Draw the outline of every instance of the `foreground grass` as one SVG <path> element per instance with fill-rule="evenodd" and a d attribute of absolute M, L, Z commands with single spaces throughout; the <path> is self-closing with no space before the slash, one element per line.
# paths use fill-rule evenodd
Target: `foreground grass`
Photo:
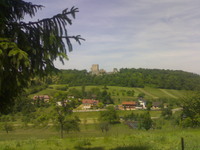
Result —
<path fill-rule="evenodd" d="M 133 130 L 122 124 L 116 125 L 111 127 L 108 133 L 103 133 L 98 129 L 98 125 L 87 124 L 86 126 L 84 125 L 81 126 L 81 132 L 72 133 L 66 134 L 64 139 L 59 139 L 59 133 L 51 128 L 45 129 L 38 129 L 34 128 L 30 129 L 18 129 L 8 134 L 4 132 L 0 132 L 0 150 L 87 150 L 85 149 L 94 150 L 155 150 L 181 150 L 181 137 L 183 137 L 185 141 L 185 150 L 196 150 L 200 149 L 200 129 L 174 129 L 170 128 L 166 129 L 145 131 L 143 130 Z"/>

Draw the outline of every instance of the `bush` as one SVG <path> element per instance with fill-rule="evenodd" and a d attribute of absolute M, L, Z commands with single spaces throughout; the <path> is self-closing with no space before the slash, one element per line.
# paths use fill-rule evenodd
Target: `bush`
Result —
<path fill-rule="evenodd" d="M 55 90 L 67 91 L 68 90 L 68 86 L 60 86 L 55 88 L 57 89 Z"/>
<path fill-rule="evenodd" d="M 13 131 L 14 129 L 12 124 L 11 123 L 5 122 L 4 124 L 3 122 L 2 128 L 5 132 L 6 130 L 7 135 L 9 132 L 9 131 Z"/>

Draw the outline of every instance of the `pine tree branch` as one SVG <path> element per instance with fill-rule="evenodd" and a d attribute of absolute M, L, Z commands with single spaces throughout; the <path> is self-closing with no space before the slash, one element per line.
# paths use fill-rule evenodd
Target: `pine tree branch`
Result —
<path fill-rule="evenodd" d="M 52 20 L 50 21 L 55 21 L 57 19 L 61 19 L 66 20 L 71 26 L 72 22 L 71 24 L 71 19 L 68 19 L 70 18 L 66 16 L 71 15 L 72 15 L 73 18 L 75 18 L 75 13 L 79 12 L 78 8 L 72 7 L 69 12 L 68 9 L 63 10 L 62 13 L 55 15 L 51 18 L 47 18 L 33 22 L 27 22 L 29 23 L 21 22 L 20 22 L 19 26 L 32 26 L 44 23 L 44 22 L 48 21 Z M 10 23 L 7 25 L 11 25 L 14 23 Z"/>

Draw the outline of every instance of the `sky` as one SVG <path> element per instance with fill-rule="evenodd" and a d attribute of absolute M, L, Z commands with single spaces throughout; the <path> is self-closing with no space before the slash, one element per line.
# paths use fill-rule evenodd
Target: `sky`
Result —
<path fill-rule="evenodd" d="M 61 12 L 66 8 L 76 7 L 80 10 L 76 15 L 76 17 L 71 26 L 68 26 L 68 33 L 71 35 L 80 35 L 87 41 L 83 41 L 81 45 L 73 41 L 73 51 L 68 53 L 69 60 L 65 61 L 64 65 L 58 61 L 53 62 L 58 69 L 76 69 L 81 70 L 85 69 L 90 71 L 92 64 L 99 64 L 100 69 L 104 69 L 109 72 L 113 70 L 113 68 L 137 68 L 160 69 L 181 70 L 200 74 L 200 0 L 24 0 L 45 6 L 42 10 L 38 11 L 34 19 L 48 18 Z"/>

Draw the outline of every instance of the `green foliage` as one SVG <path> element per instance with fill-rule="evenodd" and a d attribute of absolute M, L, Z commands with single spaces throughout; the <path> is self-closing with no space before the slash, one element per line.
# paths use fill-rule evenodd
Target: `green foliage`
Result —
<path fill-rule="evenodd" d="M 162 108 L 162 111 L 161 116 L 165 118 L 166 119 L 170 119 L 172 116 L 172 109 L 169 107 L 165 108 Z"/>
<path fill-rule="evenodd" d="M 68 94 L 77 98 L 81 98 L 82 96 L 82 95 L 81 91 L 75 88 L 71 88 L 68 90 Z"/>
<path fill-rule="evenodd" d="M 200 93 L 197 93 L 191 96 L 189 96 L 183 99 L 183 115 L 182 126 L 185 127 L 200 127 Z"/>
<path fill-rule="evenodd" d="M 100 112 L 100 117 L 99 118 L 100 122 L 107 122 L 111 124 L 114 124 L 119 123 L 119 117 L 117 113 L 117 112 L 114 107 L 110 106 L 106 108 L 108 109 L 105 111 Z"/>
<path fill-rule="evenodd" d="M 15 100 L 15 103 L 13 111 L 16 113 L 16 112 L 20 112 L 24 115 L 30 114 L 31 113 L 35 111 L 35 109 L 36 109 L 32 99 L 29 98 L 24 96 L 21 96 L 21 97 Z"/>
<path fill-rule="evenodd" d="M 200 137 L 200 130 L 196 129 L 189 129 L 185 130 L 181 129 L 153 130 L 148 132 L 144 131 L 133 130 L 128 128 L 124 126 L 113 126 L 111 130 L 108 131 L 108 134 L 103 134 L 97 130 L 96 131 L 90 130 L 86 132 L 81 132 L 78 134 L 72 134 L 67 137 L 68 138 L 60 139 L 56 137 L 56 133 L 51 131 L 50 129 L 46 130 L 42 129 L 39 130 L 37 129 L 17 130 L 15 131 L 16 135 L 14 134 L 6 134 L 5 132 L 1 132 L 0 143 L 0 149 L 3 150 L 35 150 L 55 150 L 59 149 L 66 150 L 153 150 L 180 150 L 181 148 L 180 137 L 184 137 L 185 145 L 185 150 L 198 150 L 200 147 L 199 139 Z M 92 137 L 87 134 L 88 132 L 92 132 Z"/>
<path fill-rule="evenodd" d="M 140 114 L 136 114 L 132 112 L 130 114 L 124 115 L 123 120 L 124 118 L 125 124 L 126 124 L 132 128 L 136 128 L 148 130 L 152 127 L 153 123 L 153 121 L 152 120 L 149 112 L 145 112 Z"/>
<path fill-rule="evenodd" d="M 143 129 L 148 130 L 152 127 L 152 120 L 149 112 L 145 112 L 147 113 L 144 113 L 140 115 L 139 124 L 139 128 Z"/>
<path fill-rule="evenodd" d="M 97 108 L 101 108 L 100 109 L 104 108 L 104 104 L 101 102 L 99 102 L 97 106 Z"/>
<path fill-rule="evenodd" d="M 145 93 L 139 93 L 138 96 L 138 98 L 144 98 L 145 97 Z"/>
<path fill-rule="evenodd" d="M 99 123 L 99 127 L 102 132 L 105 132 L 103 131 L 108 132 L 110 129 L 110 123 L 106 121 L 101 122 Z"/>
<path fill-rule="evenodd" d="M 28 87 L 30 79 L 36 75 L 42 76 L 42 77 L 56 70 L 53 61 L 57 59 L 57 58 L 64 63 L 63 60 L 67 58 L 67 51 L 72 51 L 71 39 L 73 39 L 80 44 L 80 40 L 84 40 L 79 36 L 72 36 L 68 35 L 67 26 L 72 24 L 72 19 L 75 19 L 75 15 L 78 11 L 78 8 L 73 7 L 70 9 L 66 9 L 62 11 L 62 13 L 56 15 L 51 18 L 48 18 L 34 22 L 27 23 L 23 22 L 25 15 L 28 15 L 32 18 L 38 10 L 44 7 L 40 5 L 35 5 L 31 3 L 20 0 L 3 0 L 0 4 L 0 72 L 0 97 L 1 101 L 0 110 L 1 113 L 7 113 L 11 112 L 14 102 L 15 98 L 19 96 L 25 87 Z M 65 46 L 65 42 L 67 43 L 67 47 Z"/>
<path fill-rule="evenodd" d="M 80 121 L 79 117 L 75 116 L 73 117 L 66 117 L 65 120 L 64 126 L 63 130 L 67 132 L 68 133 L 71 131 L 80 131 L 80 126 L 79 128 L 80 122 Z"/>
<path fill-rule="evenodd" d="M 16 97 L 23 91 L 23 87 L 27 86 L 28 85 L 26 81 L 29 79 L 29 75 L 27 71 L 30 66 L 30 63 L 28 58 L 28 54 L 19 48 L 18 47 L 15 43 L 6 38 L 0 38 L 0 100 L 1 98 L 0 112 L 4 113 L 8 113 L 11 112 L 11 107 L 14 103 L 14 97 Z"/>
<path fill-rule="evenodd" d="M 13 123 L 12 122 L 16 120 L 12 117 L 14 116 L 8 115 L 3 115 L 1 116 L 0 117 L 0 127 L 4 132 L 5 130 L 7 134 L 11 131 L 15 130 L 14 129 Z"/>
<path fill-rule="evenodd" d="M 135 92 L 134 90 L 128 90 L 127 92 L 127 96 L 134 96 Z"/>
<path fill-rule="evenodd" d="M 152 102 L 151 101 L 147 101 L 146 106 L 148 111 L 150 111 L 152 107 Z"/>
<path fill-rule="evenodd" d="M 200 89 L 200 76 L 196 74 L 186 72 L 182 71 L 164 70 L 154 69 L 133 69 L 135 68 L 130 69 L 122 68 L 118 73 L 112 74 L 105 74 L 100 76 L 96 76 L 92 75 L 85 70 L 62 70 L 60 77 L 58 82 L 61 84 L 68 84 L 71 86 L 92 85 L 100 85 L 128 87 L 139 87 L 143 88 L 143 87 L 147 86 L 155 88 L 169 89 L 186 90 L 196 90 Z"/>
<path fill-rule="evenodd" d="M 59 128 L 60 132 L 60 137 L 63 138 L 63 131 L 67 131 L 68 132 L 72 130 L 73 131 L 79 131 L 79 122 L 80 122 L 79 118 L 75 116 L 76 117 L 71 117 L 72 113 L 73 113 L 72 111 L 76 106 L 77 108 L 78 101 L 76 99 L 72 100 L 68 100 L 68 98 L 67 94 L 59 93 L 58 93 L 54 96 L 54 100 L 53 104 L 54 108 L 52 114 L 53 115 L 52 118 L 54 122 L 55 125 Z M 58 104 L 59 102 L 60 104 L 60 105 Z"/>
<path fill-rule="evenodd" d="M 104 104 L 113 104 L 114 103 L 109 93 L 105 90 L 102 92 L 101 92 L 97 98 L 99 100 Z"/>
<path fill-rule="evenodd" d="M 43 108 L 39 108 L 41 109 L 37 109 L 37 111 L 33 113 L 34 117 L 33 119 L 32 117 L 32 121 L 34 124 L 34 126 L 39 127 L 44 127 L 48 126 L 49 121 L 50 119 L 50 115 L 45 112 Z"/>
<path fill-rule="evenodd" d="M 123 115 L 125 116 L 123 117 L 125 121 L 138 121 L 139 119 L 139 115 L 134 113 L 135 112 L 131 112 L 130 114 Z"/>
<path fill-rule="evenodd" d="M 2 126 L 3 130 L 6 131 L 7 134 L 11 131 L 15 130 L 14 129 L 13 124 L 9 122 L 4 122 Z"/>
<path fill-rule="evenodd" d="M 67 91 L 68 90 L 68 86 L 67 85 L 65 86 L 56 87 L 57 90 Z"/>
<path fill-rule="evenodd" d="M 92 145 L 91 142 L 91 140 L 87 138 L 82 139 L 78 140 L 74 147 L 77 149 L 84 149 L 84 146 L 88 146 Z"/>

